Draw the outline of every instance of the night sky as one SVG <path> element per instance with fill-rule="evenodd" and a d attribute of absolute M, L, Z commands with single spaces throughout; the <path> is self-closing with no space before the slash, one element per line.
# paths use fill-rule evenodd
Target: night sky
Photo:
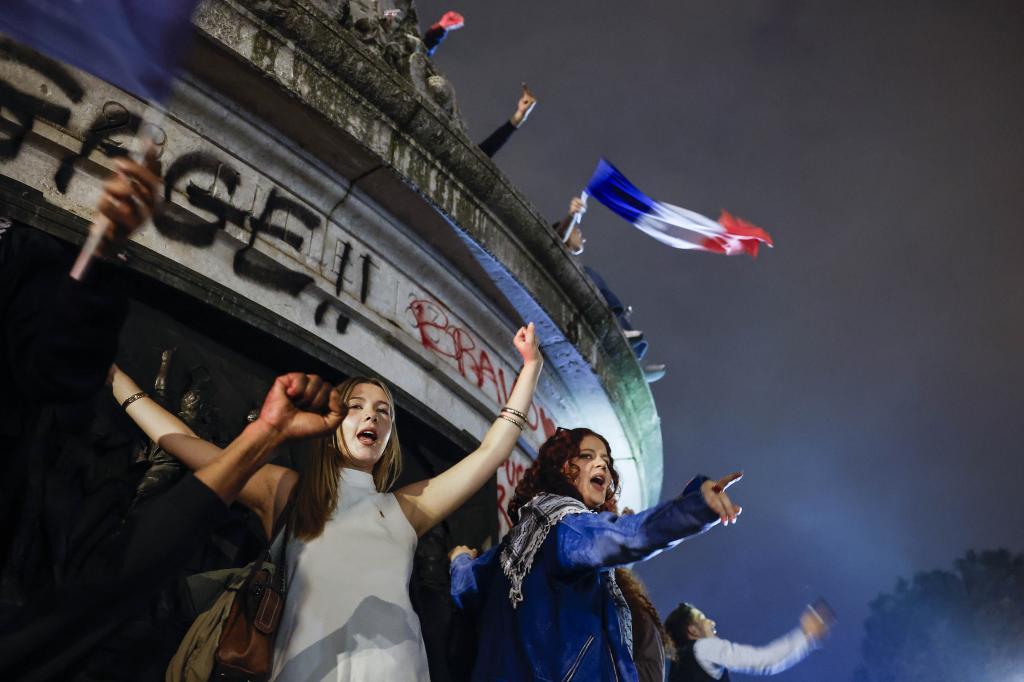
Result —
<path fill-rule="evenodd" d="M 820 593 L 833 603 L 842 622 L 825 649 L 775 680 L 848 681 L 857 663 L 868 602 L 914 571 L 947 568 L 969 548 L 1024 550 L 1024 467 L 1020 456 L 1024 433 L 1024 266 L 1024 124 L 1024 2 L 1004 1 L 675 0 L 671 2 L 537 1 L 450 4 L 431 0 L 418 3 L 424 29 L 448 8 L 463 12 L 467 25 L 441 45 L 434 62 L 451 78 L 474 140 L 482 139 L 512 113 L 523 79 L 540 99 L 536 111 L 494 160 L 544 215 L 557 220 L 603 154 L 652 197 L 715 216 L 723 207 L 769 230 L 777 245 L 756 260 L 672 250 L 639 232 L 594 202 L 582 223 L 589 242 L 582 260 L 599 271 L 635 310 L 633 320 L 653 345 L 647 361 L 667 363 L 668 377 L 652 386 L 663 424 L 665 463 L 664 497 L 674 495 L 695 472 L 716 476 L 741 467 L 747 476 L 731 491 L 746 510 L 736 528 L 721 528 L 637 567 L 663 614 L 685 598 L 717 620 L 721 637 L 761 644 L 794 626 L 802 606 Z"/>

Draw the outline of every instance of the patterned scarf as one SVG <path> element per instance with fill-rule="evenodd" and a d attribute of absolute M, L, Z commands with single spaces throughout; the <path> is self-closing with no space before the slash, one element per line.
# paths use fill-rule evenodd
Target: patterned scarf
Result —
<path fill-rule="evenodd" d="M 502 569 L 510 584 L 509 599 L 514 610 L 522 600 L 522 582 L 532 566 L 535 555 L 545 540 L 551 528 L 568 514 L 594 513 L 581 502 L 573 498 L 551 494 L 540 494 L 521 507 L 519 521 L 509 532 L 500 555 Z M 614 603 L 618 617 L 620 635 L 632 657 L 632 618 L 628 605 L 616 581 L 613 569 L 602 569 L 605 584 Z"/>

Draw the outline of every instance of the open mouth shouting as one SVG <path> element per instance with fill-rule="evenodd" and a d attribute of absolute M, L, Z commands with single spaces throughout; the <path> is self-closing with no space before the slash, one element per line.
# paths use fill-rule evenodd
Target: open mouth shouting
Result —
<path fill-rule="evenodd" d="M 375 428 L 367 428 L 358 432 L 356 437 L 359 443 L 368 447 L 373 446 L 379 438 L 378 434 Z"/>
<path fill-rule="evenodd" d="M 603 495 L 607 485 L 608 479 L 608 475 L 603 473 L 596 473 L 590 477 L 590 484 L 595 490 L 597 492 Z"/>

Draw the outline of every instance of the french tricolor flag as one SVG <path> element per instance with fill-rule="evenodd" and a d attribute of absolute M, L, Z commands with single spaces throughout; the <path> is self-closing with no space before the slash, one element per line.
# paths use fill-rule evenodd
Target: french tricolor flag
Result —
<path fill-rule="evenodd" d="M 587 186 L 586 192 L 639 229 L 661 242 L 678 249 L 692 249 L 732 255 L 747 254 L 755 258 L 761 243 L 773 247 L 772 238 L 766 231 L 723 210 L 718 222 L 698 213 L 673 205 L 656 201 L 644 194 L 607 160 L 601 159 Z"/>

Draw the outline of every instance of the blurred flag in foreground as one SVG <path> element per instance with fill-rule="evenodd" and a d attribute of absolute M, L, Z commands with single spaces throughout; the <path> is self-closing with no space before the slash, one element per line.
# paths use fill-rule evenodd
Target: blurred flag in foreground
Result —
<path fill-rule="evenodd" d="M 161 100 L 169 93 L 176 68 L 188 47 L 192 30 L 190 18 L 199 0 L 3 0 L 0 15 L 0 32 L 43 53 L 77 67 L 147 100 Z"/>
<path fill-rule="evenodd" d="M 675 248 L 700 250 L 731 255 L 746 254 L 756 258 L 761 242 L 773 247 L 772 239 L 766 231 L 723 210 L 718 222 L 695 212 L 669 204 L 655 201 L 642 192 L 605 159 L 601 159 L 586 189 L 587 193 L 635 226 L 659 241 Z"/>

